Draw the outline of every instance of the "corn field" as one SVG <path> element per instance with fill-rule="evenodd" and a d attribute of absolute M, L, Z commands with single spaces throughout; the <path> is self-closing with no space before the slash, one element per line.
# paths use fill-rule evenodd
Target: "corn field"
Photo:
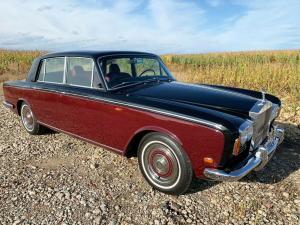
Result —
<path fill-rule="evenodd" d="M 300 51 L 275 51 L 273 52 L 251 52 L 229 53 L 200 54 L 194 55 L 164 55 L 163 59 L 167 65 L 174 74 L 178 80 L 195 83 L 222 84 L 237 87 L 248 88 L 258 90 L 263 90 L 276 95 L 292 97 L 295 100 L 300 98 Z"/>
<path fill-rule="evenodd" d="M 288 51 L 265 51 L 245 52 L 223 53 L 198 54 L 182 55 L 163 55 L 162 59 L 177 79 L 185 82 L 198 83 L 219 84 L 258 90 L 263 90 L 276 95 L 280 97 L 286 105 L 291 109 L 287 110 L 295 114 L 295 118 L 299 117 L 300 105 L 300 50 L 292 50 Z M 29 69 L 34 58 L 45 53 L 41 51 L 18 51 L 0 50 L 0 82 L 7 80 L 24 79 Z"/>
<path fill-rule="evenodd" d="M 42 54 L 44 53 L 40 51 L 16 51 L 0 50 L 0 82 L 7 80 L 20 79 L 24 79 L 31 66 L 33 59 Z"/>

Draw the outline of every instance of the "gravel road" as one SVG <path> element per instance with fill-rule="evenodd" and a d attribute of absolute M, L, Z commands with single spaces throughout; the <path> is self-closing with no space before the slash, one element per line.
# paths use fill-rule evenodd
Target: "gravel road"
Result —
<path fill-rule="evenodd" d="M 296 126 L 288 123 L 282 124 L 287 129 L 287 138 L 264 170 L 249 175 L 239 182 L 223 183 L 200 181 L 195 182 L 189 193 L 178 197 L 165 195 L 154 190 L 146 183 L 138 169 L 136 158 L 128 159 L 61 133 L 50 133 L 38 136 L 31 136 L 25 132 L 18 117 L 0 105 L 0 114 L 0 224 L 131 224 L 278 224 L 299 224 L 300 212 L 299 184 L 300 148 L 300 129 Z"/>

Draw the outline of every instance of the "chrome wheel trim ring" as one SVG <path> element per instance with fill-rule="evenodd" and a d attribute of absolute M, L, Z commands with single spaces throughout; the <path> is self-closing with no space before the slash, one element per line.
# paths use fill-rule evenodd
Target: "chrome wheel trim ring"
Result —
<path fill-rule="evenodd" d="M 23 124 L 26 130 L 30 131 L 30 132 L 34 130 L 34 119 L 33 114 L 30 108 L 27 104 L 24 104 L 21 109 L 21 116 Z"/>
<path fill-rule="evenodd" d="M 144 171 L 144 173 L 150 181 L 151 183 L 160 188 L 166 190 L 174 188 L 178 183 L 180 179 L 181 173 L 181 169 L 178 158 L 171 148 L 163 142 L 159 141 L 151 141 L 144 146 L 142 150 L 141 159 L 141 165 Z"/>

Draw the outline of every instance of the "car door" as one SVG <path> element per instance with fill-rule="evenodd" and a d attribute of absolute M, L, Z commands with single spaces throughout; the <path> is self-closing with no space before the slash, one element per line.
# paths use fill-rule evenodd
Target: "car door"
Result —
<path fill-rule="evenodd" d="M 33 110 L 37 119 L 40 122 L 59 129 L 63 129 L 63 122 L 64 124 L 63 115 L 63 106 L 61 101 L 61 97 L 64 90 L 64 77 L 65 65 L 66 57 L 54 57 L 52 58 L 43 59 L 40 64 L 37 80 L 37 82 L 33 83 L 33 86 L 36 90 L 36 97 L 32 98 L 30 104 L 32 104 Z"/>
<path fill-rule="evenodd" d="M 103 98 L 104 90 L 102 87 L 102 83 L 98 71 L 92 58 L 78 57 L 67 57 L 67 62 L 66 66 L 65 79 L 64 94 L 62 95 L 60 100 L 64 118 L 63 125 L 65 131 L 82 138 L 99 143 L 105 143 L 105 119 L 108 112 L 103 101 L 95 100 Z"/>

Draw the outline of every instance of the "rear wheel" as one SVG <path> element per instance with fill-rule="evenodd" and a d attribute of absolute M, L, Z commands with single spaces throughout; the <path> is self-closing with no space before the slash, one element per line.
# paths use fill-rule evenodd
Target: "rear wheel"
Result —
<path fill-rule="evenodd" d="M 178 195 L 183 193 L 187 191 L 189 187 L 192 180 L 192 174 L 193 176 L 192 167 L 190 161 L 185 153 L 181 148 L 175 141 L 168 137 L 162 134 L 158 133 L 150 133 L 143 138 L 139 147 L 138 153 L 138 157 L 140 169 L 143 175 L 150 185 L 156 189 L 164 193 Z"/>
<path fill-rule="evenodd" d="M 42 133 L 42 128 L 38 123 L 29 105 L 25 102 L 23 102 L 21 106 L 20 112 L 21 116 L 21 120 L 23 125 L 27 132 L 33 135 L 39 134 Z"/>

